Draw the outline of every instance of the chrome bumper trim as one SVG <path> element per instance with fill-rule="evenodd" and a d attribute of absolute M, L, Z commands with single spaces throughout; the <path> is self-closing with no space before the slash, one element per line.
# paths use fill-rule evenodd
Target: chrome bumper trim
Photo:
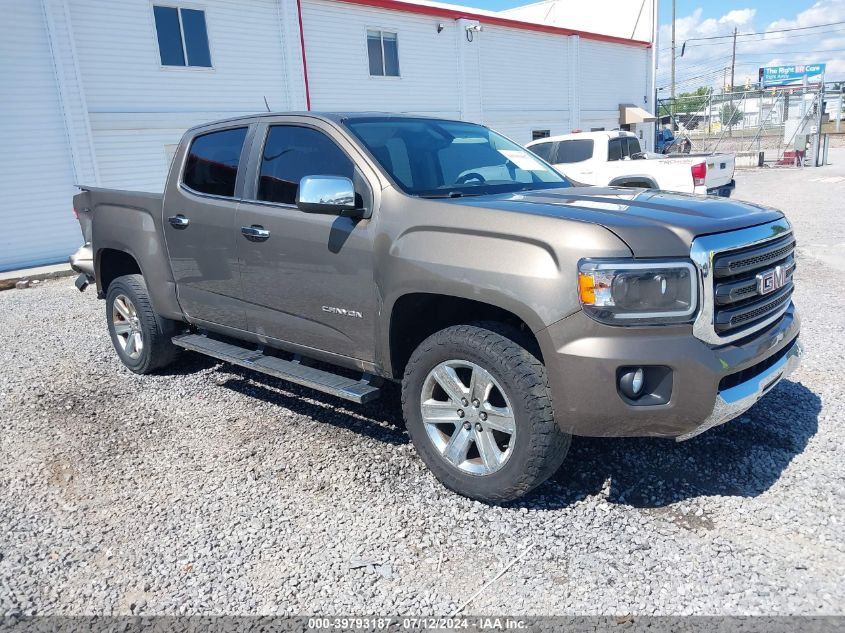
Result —
<path fill-rule="evenodd" d="M 753 378 L 747 381 L 718 393 L 713 411 L 700 426 L 689 432 L 675 437 L 676 441 L 683 441 L 696 436 L 714 427 L 729 421 L 744 413 L 767 393 L 782 379 L 792 373 L 799 364 L 803 351 L 801 343 L 796 340 L 786 354 L 776 363 Z"/>
<path fill-rule="evenodd" d="M 95 273 L 93 259 L 93 251 L 90 243 L 86 243 L 69 257 L 69 263 L 72 269 L 77 272 L 82 273 L 89 277 L 93 280 Z"/>

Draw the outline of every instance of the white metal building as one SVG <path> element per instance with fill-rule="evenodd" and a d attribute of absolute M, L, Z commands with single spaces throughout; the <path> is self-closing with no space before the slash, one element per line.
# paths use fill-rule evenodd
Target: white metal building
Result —
<path fill-rule="evenodd" d="M 200 122 L 266 110 L 371 110 L 418 113 L 481 122 L 523 143 L 539 136 L 624 125 L 625 103 L 653 111 L 654 31 L 636 30 L 637 39 L 577 30 L 560 23 L 435 3 L 379 0 L 0 0 L 0 129 L 3 206 L 0 210 L 0 270 L 61 261 L 79 246 L 81 236 L 70 207 L 75 183 L 153 191 L 161 190 L 170 159 L 183 131 Z M 651 144 L 650 124 L 640 125 L 645 145 Z M 593 0 L 596 15 L 602 14 L 602 4 L 619 0 Z"/>

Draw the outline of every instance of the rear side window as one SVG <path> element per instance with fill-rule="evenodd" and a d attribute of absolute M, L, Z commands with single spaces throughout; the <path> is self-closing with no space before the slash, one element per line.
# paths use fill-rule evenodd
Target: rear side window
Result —
<path fill-rule="evenodd" d="M 325 175 L 353 178 L 354 167 L 351 161 L 338 147 L 334 142 L 321 132 L 311 128 L 292 126 L 272 126 L 269 131 L 263 153 L 259 179 L 258 200 L 287 204 L 295 204 L 299 183 L 304 176 Z"/>
<path fill-rule="evenodd" d="M 552 150 L 555 143 L 549 142 L 544 143 L 539 143 L 528 148 L 529 150 L 541 158 L 548 162 L 554 162 L 552 159 Z"/>
<path fill-rule="evenodd" d="M 612 161 L 621 160 L 623 155 L 623 140 L 620 138 L 609 140 L 608 149 L 608 161 Z"/>
<path fill-rule="evenodd" d="M 241 153 L 247 131 L 245 127 L 212 132 L 195 137 L 190 148 L 183 176 L 183 183 L 192 190 L 202 193 L 228 197 L 233 197 Z"/>
<path fill-rule="evenodd" d="M 576 140 L 561 141 L 557 143 L 557 148 L 550 162 L 555 164 L 570 163 L 574 163 L 588 160 L 592 157 L 594 148 L 594 141 L 591 139 L 578 139 Z"/>

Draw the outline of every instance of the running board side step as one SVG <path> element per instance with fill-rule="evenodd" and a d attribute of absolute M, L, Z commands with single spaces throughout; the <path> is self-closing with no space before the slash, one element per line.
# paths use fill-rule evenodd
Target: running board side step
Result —
<path fill-rule="evenodd" d="M 350 378 L 292 361 L 265 355 L 261 352 L 226 342 L 212 339 L 204 335 L 191 333 L 173 337 L 172 342 L 177 346 L 209 356 L 223 361 L 259 372 L 361 404 L 367 403 L 380 397 L 381 393 L 380 388 L 367 380 Z"/>

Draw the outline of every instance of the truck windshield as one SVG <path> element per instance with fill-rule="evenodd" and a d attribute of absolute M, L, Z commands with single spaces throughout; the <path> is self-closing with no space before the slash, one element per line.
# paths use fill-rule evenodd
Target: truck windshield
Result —
<path fill-rule="evenodd" d="M 345 125 L 362 143 L 401 189 L 409 194 L 422 197 L 456 197 L 468 195 L 481 195 L 547 188 L 570 187 L 566 179 L 536 156 L 498 134 L 482 126 L 463 122 L 416 118 L 385 117 L 381 118 L 357 118 L 345 121 Z"/>

